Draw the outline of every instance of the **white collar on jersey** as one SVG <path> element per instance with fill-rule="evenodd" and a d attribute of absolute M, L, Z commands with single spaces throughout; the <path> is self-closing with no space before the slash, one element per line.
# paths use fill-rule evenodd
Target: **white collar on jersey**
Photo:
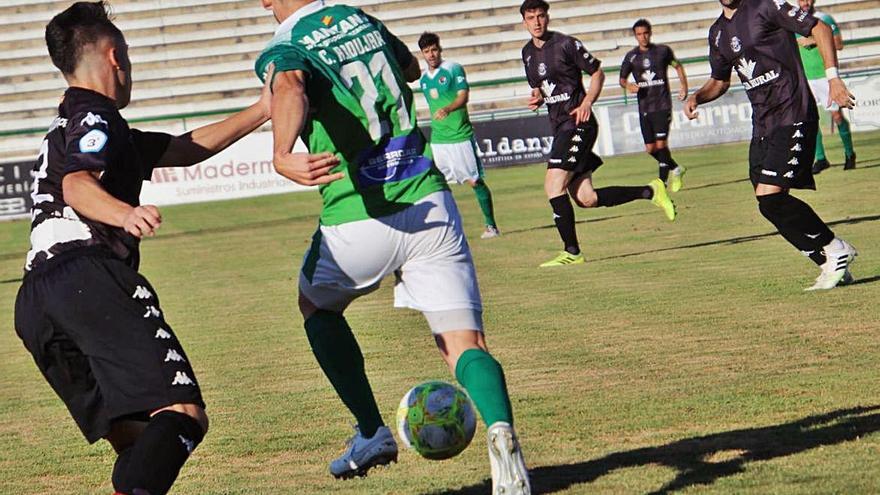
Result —
<path fill-rule="evenodd" d="M 437 73 L 439 72 L 441 68 L 449 71 L 451 67 L 447 60 L 443 60 L 439 66 L 432 71 L 429 67 L 425 72 L 428 77 L 432 79 L 436 77 Z"/>
<path fill-rule="evenodd" d="M 284 32 L 292 30 L 296 23 L 304 17 L 314 13 L 325 7 L 325 3 L 324 0 L 316 0 L 302 7 L 296 11 L 281 23 L 276 30 L 275 34 L 276 36 Z"/>

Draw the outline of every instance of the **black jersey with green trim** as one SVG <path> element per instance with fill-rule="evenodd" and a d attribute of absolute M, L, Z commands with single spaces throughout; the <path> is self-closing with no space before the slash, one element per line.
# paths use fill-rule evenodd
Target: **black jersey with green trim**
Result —
<path fill-rule="evenodd" d="M 631 73 L 640 89 L 637 94 L 639 109 L 641 113 L 668 111 L 672 108 L 670 89 L 667 72 L 670 65 L 675 59 L 672 49 L 666 45 L 652 44 L 643 52 L 640 47 L 635 47 L 626 54 L 620 67 L 620 78 L 627 79 Z"/>
<path fill-rule="evenodd" d="M 163 133 L 143 132 L 129 128 L 128 124 L 118 111 L 114 101 L 96 92 L 81 88 L 68 88 L 59 107 L 59 115 L 53 122 L 41 146 L 39 157 L 33 170 L 31 244 L 25 265 L 25 273 L 65 251 L 92 246 L 105 248 L 136 269 L 139 261 L 138 239 L 118 227 L 111 226 L 82 216 L 64 201 L 62 182 L 67 174 L 84 170 L 98 173 L 102 187 L 114 197 L 132 206 L 138 206 L 143 180 L 149 180 L 155 165 L 167 149 L 171 136 Z"/>
<path fill-rule="evenodd" d="M 526 74 L 530 87 L 540 89 L 548 109 L 551 124 L 555 132 L 576 128 L 574 116 L 569 115 L 571 111 L 580 105 L 586 95 L 583 83 L 583 71 L 591 75 L 600 69 L 601 62 L 588 52 L 582 43 L 575 38 L 558 32 L 548 32 L 548 36 L 541 48 L 536 47 L 531 40 L 522 48 L 522 57 Z"/>
<path fill-rule="evenodd" d="M 818 20 L 805 11 L 791 5 L 784 0 L 743 0 L 732 18 L 728 19 L 722 14 L 710 28 L 709 33 L 711 76 L 715 80 L 730 81 L 731 71 L 735 68 L 750 100 L 753 110 L 753 135 L 759 137 L 768 136 L 774 129 L 800 122 L 818 120 L 818 112 L 804 73 L 794 33 L 809 36 Z"/>

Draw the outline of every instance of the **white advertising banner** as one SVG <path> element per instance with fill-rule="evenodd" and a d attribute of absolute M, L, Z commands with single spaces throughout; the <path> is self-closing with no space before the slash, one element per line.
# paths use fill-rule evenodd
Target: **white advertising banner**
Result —
<path fill-rule="evenodd" d="M 846 81 L 848 88 L 856 98 L 857 104 L 849 113 L 853 131 L 862 131 L 875 130 L 880 128 L 880 76 L 877 75 L 848 78 Z"/>
<path fill-rule="evenodd" d="M 154 169 L 151 181 L 145 182 L 140 199 L 142 204 L 166 205 L 241 198 L 306 190 L 310 188 L 295 183 L 277 174 L 272 163 L 272 132 L 262 132 L 246 136 L 219 154 L 199 164 L 188 167 Z M 294 151 L 306 151 L 305 145 L 298 140 Z"/>

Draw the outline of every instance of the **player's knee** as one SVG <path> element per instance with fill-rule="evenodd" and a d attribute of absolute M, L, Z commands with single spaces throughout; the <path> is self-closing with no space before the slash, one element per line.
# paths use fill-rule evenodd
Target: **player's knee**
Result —
<path fill-rule="evenodd" d="M 169 411 L 179 413 L 187 416 L 196 422 L 201 429 L 203 435 L 207 433 L 209 426 L 209 420 L 204 408 L 198 405 L 189 403 L 177 403 L 157 410 L 152 413 L 152 417 L 164 411 Z"/>
<path fill-rule="evenodd" d="M 594 190 L 587 191 L 577 191 L 573 196 L 574 201 L 579 207 L 584 208 L 592 208 L 598 206 L 598 196 Z"/>
<path fill-rule="evenodd" d="M 645 149 L 647 153 L 653 155 L 655 152 L 657 148 L 655 144 L 656 143 L 648 143 L 645 145 Z"/>
<path fill-rule="evenodd" d="M 298 299 L 298 304 L 299 308 L 304 320 L 308 320 L 318 309 L 316 305 L 304 295 L 305 294 L 300 293 Z"/>

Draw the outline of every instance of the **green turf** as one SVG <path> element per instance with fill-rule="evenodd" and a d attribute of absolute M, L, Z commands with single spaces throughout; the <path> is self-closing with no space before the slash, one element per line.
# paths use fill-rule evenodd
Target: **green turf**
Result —
<path fill-rule="evenodd" d="M 842 493 L 876 493 L 880 481 L 880 382 L 877 378 L 880 283 L 880 217 L 877 188 L 880 181 L 880 132 L 855 135 L 861 168 L 847 173 L 838 166 L 818 175 L 819 191 L 798 193 L 862 252 L 853 270 L 860 284 L 823 293 L 803 293 L 818 269 L 785 243 L 759 214 L 746 181 L 745 144 L 676 151 L 676 160 L 689 168 L 684 190 L 675 196 L 681 217 L 672 225 L 648 201 L 577 213 L 588 264 L 552 269 L 536 268 L 560 248 L 542 186 L 542 166 L 488 171 L 503 237 L 481 242 L 481 217 L 471 190 L 455 187 L 472 245 L 483 292 L 489 345 L 506 369 L 519 429 L 537 493 Z M 337 483 L 328 476 L 327 462 L 341 451 L 351 420 L 313 361 L 296 309 L 296 273 L 321 208 L 314 192 L 162 209 L 166 221 L 158 236 L 143 243 L 143 270 L 161 294 L 164 311 L 184 344 L 201 381 L 212 422 L 211 430 L 182 473 L 175 494 L 487 493 L 488 466 L 481 425 L 474 445 L 452 461 L 430 462 L 404 451 L 399 464 L 363 479 Z M 109 494 L 113 457 L 107 445 L 86 446 L 63 406 L 42 379 L 12 329 L 12 314 L 28 229 L 26 221 L 0 225 L 0 493 Z M 391 308 L 391 285 L 355 303 L 347 314 L 360 341 L 383 414 L 391 422 L 401 394 L 421 380 L 449 378 L 420 314 Z M 609 159 L 596 176 L 597 186 L 647 183 L 657 169 L 647 154 Z M 839 141 L 829 136 L 829 158 L 841 162 Z"/>

